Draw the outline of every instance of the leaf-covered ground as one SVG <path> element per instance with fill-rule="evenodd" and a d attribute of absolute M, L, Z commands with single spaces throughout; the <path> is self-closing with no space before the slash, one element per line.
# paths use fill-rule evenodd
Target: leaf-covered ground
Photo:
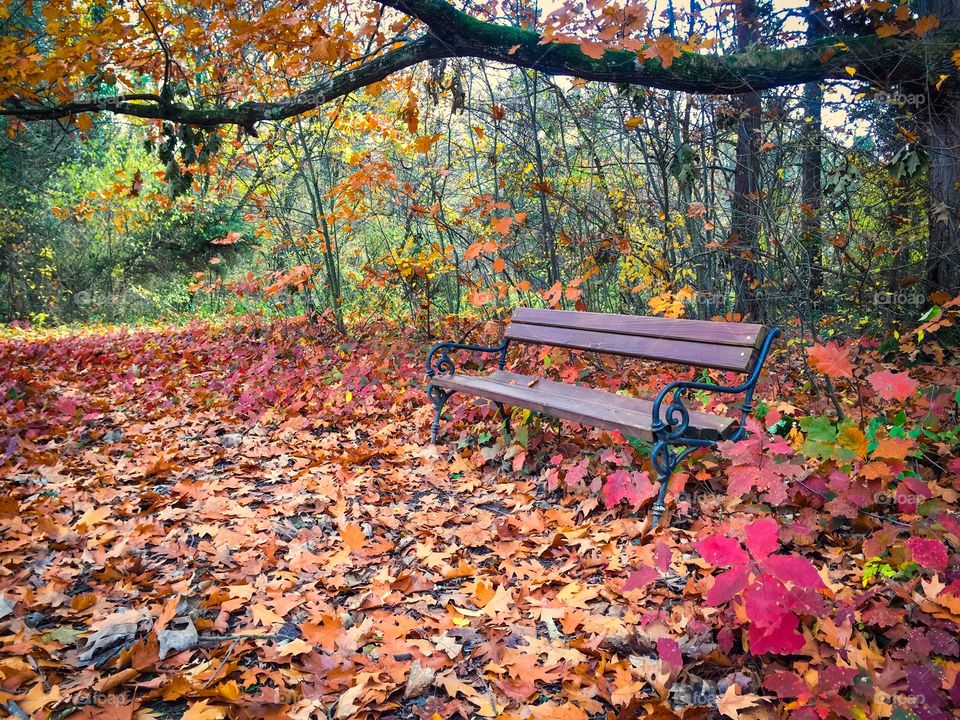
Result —
<path fill-rule="evenodd" d="M 291 717 L 490 718 L 948 718 L 960 702 L 958 543 L 955 368 L 892 373 L 872 363 L 863 373 L 848 364 L 847 348 L 823 348 L 810 355 L 838 384 L 839 399 L 857 420 L 838 423 L 807 413 L 818 403 L 784 351 L 762 388 L 765 433 L 692 462 L 674 485 L 683 494 L 671 528 L 647 533 L 646 512 L 653 489 L 643 451 L 608 433 L 515 415 L 516 435 L 503 437 L 490 407 L 454 400 L 441 446 L 426 442 L 432 411 L 422 390 L 423 345 L 394 331 L 351 342 L 292 323 L 234 325 L 56 334 L 12 332 L 0 343 L 0 638 L 0 703 L 12 717 L 139 718 Z M 571 380 L 648 392 L 666 380 L 662 368 L 644 365 L 627 374 L 564 351 L 527 351 L 516 358 Z M 878 401 L 898 404 L 871 417 Z"/>

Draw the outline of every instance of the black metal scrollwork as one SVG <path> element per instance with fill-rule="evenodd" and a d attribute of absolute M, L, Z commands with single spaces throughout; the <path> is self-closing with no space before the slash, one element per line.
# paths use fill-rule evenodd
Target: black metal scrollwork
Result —
<path fill-rule="evenodd" d="M 431 378 L 438 374 L 454 374 L 456 370 L 455 364 L 449 354 L 450 350 L 463 350 L 475 352 L 494 353 L 499 353 L 498 368 L 502 370 L 505 366 L 506 360 L 506 353 L 509 346 L 509 341 L 504 341 L 501 345 L 493 347 L 477 346 L 451 342 L 439 343 L 431 349 L 427 356 L 426 363 L 426 375 Z"/>
<path fill-rule="evenodd" d="M 665 510 L 665 498 L 670 476 L 673 471 L 686 456 L 700 448 L 717 446 L 715 441 L 686 436 L 690 420 L 689 411 L 683 402 L 683 396 L 691 390 L 700 390 L 732 394 L 744 393 L 740 424 L 730 439 L 737 442 L 745 433 L 746 420 L 752 409 L 752 399 L 756 384 L 773 340 L 781 333 L 778 329 L 771 329 L 766 337 L 750 374 L 742 384 L 734 386 L 725 386 L 712 383 L 685 381 L 672 382 L 661 389 L 653 403 L 653 415 L 651 429 L 655 440 L 651 450 L 651 463 L 659 476 L 660 486 L 657 499 L 653 506 L 653 526 L 657 525 L 662 514 Z M 661 415 L 661 406 L 671 392 L 674 397 Z M 685 447 L 681 452 L 674 451 L 673 446 Z"/>
<path fill-rule="evenodd" d="M 455 370 L 455 365 L 448 353 L 449 347 L 443 345 L 437 347 L 440 351 L 439 357 L 435 357 L 428 358 L 428 363 L 427 374 L 432 377 L 433 375 L 445 373 L 454 374 Z"/>
<path fill-rule="evenodd" d="M 453 375 L 456 371 L 456 366 L 449 354 L 451 350 L 464 350 L 470 352 L 499 353 L 498 368 L 503 371 L 506 363 L 506 357 L 509 341 L 505 340 L 500 346 L 490 347 L 480 346 L 449 342 L 439 343 L 430 350 L 426 359 L 426 374 L 429 379 L 441 374 Z M 435 408 L 435 414 L 431 429 L 431 442 L 436 444 L 442 410 L 448 398 L 453 394 L 454 390 L 449 390 L 430 384 L 427 390 L 428 395 Z M 501 413 L 507 421 L 509 428 L 509 419 L 502 405 L 498 403 Z"/>

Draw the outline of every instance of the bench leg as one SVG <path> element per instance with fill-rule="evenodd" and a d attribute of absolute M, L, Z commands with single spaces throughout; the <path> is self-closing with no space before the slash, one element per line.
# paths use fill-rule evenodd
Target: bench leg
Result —
<path fill-rule="evenodd" d="M 507 433 L 512 435 L 512 429 L 510 420 L 510 416 L 501 402 L 497 401 L 495 404 L 499 411 L 504 422 L 505 429 Z"/>
<path fill-rule="evenodd" d="M 651 463 L 657 474 L 660 485 L 657 497 L 652 507 L 652 523 L 651 528 L 656 528 L 659 524 L 661 518 L 666 509 L 665 499 L 671 475 L 678 462 L 677 454 L 672 450 L 666 438 L 658 437 L 651 450 Z"/>
<path fill-rule="evenodd" d="M 652 507 L 652 528 L 656 528 L 659 524 L 661 518 L 666 509 L 665 498 L 671 474 L 665 473 L 659 476 L 660 485 L 657 498 Z"/>
<path fill-rule="evenodd" d="M 660 482 L 658 496 L 652 508 L 653 527 L 657 526 L 662 515 L 666 508 L 665 503 L 665 498 L 670 479 L 674 471 L 687 456 L 704 448 L 715 448 L 716 444 L 711 441 L 687 438 L 680 440 L 685 449 L 677 453 L 670 445 L 671 438 L 659 437 L 651 449 L 651 463 L 656 471 Z"/>
<path fill-rule="evenodd" d="M 432 385 L 428 388 L 428 395 L 435 408 L 435 414 L 431 429 L 431 444 L 436 444 L 441 416 L 442 409 L 446 401 L 453 393 L 453 391 L 449 391 L 439 387 Z"/>

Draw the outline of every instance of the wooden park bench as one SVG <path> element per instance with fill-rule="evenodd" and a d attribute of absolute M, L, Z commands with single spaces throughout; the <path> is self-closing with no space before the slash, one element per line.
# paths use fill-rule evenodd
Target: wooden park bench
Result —
<path fill-rule="evenodd" d="M 653 508 L 653 526 L 657 525 L 665 508 L 665 496 L 671 473 L 686 456 L 701 447 L 712 447 L 722 440 L 740 440 L 745 432 L 745 420 L 751 411 L 754 389 L 771 345 L 779 330 L 755 324 L 721 322 L 523 308 L 516 308 L 502 343 L 492 348 L 444 341 L 431 349 L 426 357 L 427 392 L 436 409 L 430 441 L 436 442 L 443 405 L 455 391 L 493 400 L 510 429 L 505 405 L 526 408 L 546 415 L 616 431 L 652 442 L 651 461 L 661 483 Z M 511 342 L 553 346 L 646 359 L 743 374 L 742 383 L 731 385 L 678 380 L 665 385 L 653 400 L 629 397 L 601 390 L 505 371 L 507 352 Z M 683 404 L 683 396 L 691 390 L 743 395 L 740 419 L 690 410 Z M 454 350 L 497 354 L 497 370 L 485 375 L 459 375 L 449 354 Z"/>

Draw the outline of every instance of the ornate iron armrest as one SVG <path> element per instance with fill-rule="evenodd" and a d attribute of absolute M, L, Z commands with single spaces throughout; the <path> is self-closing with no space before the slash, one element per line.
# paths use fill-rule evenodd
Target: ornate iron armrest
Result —
<path fill-rule="evenodd" d="M 651 450 L 651 462 L 660 479 L 660 488 L 652 509 L 652 523 L 655 528 L 665 510 L 665 500 L 669 479 L 673 471 L 685 457 L 700 448 L 717 446 L 715 441 L 685 436 L 690 420 L 689 411 L 683 402 L 683 397 L 690 389 L 731 394 L 745 393 L 740 423 L 731 440 L 736 441 L 741 439 L 745 433 L 745 420 L 753 408 L 752 400 L 755 387 L 773 340 L 780 334 L 780 330 L 773 328 L 766 337 L 750 374 L 742 384 L 728 386 L 712 383 L 689 381 L 677 381 L 669 383 L 658 394 L 653 403 L 652 432 L 655 440 Z M 664 401 L 673 392 L 673 396 L 661 420 L 661 408 Z M 675 451 L 672 446 L 683 446 L 683 451 Z"/>
<path fill-rule="evenodd" d="M 741 419 L 737 430 L 731 439 L 736 441 L 742 438 L 745 432 L 745 420 L 753 408 L 752 401 L 754 391 L 772 342 L 780 333 L 779 329 L 772 328 L 764 340 L 752 371 L 742 384 L 734 385 L 721 385 L 712 383 L 689 381 L 674 381 L 665 386 L 658 394 L 654 401 L 652 412 L 652 429 L 655 435 L 666 443 L 700 446 L 713 445 L 711 442 L 683 437 L 689 423 L 689 412 L 683 402 L 683 396 L 690 390 L 701 390 L 729 394 L 745 393 L 744 400 L 741 406 Z M 673 397 L 664 414 L 666 424 L 661 419 L 661 408 L 664 401 L 672 391 Z"/>
<path fill-rule="evenodd" d="M 449 354 L 449 350 L 463 350 L 475 352 L 499 353 L 498 364 L 498 369 L 503 370 L 506 363 L 506 355 L 510 340 L 504 340 L 499 346 L 491 347 L 464 344 L 453 342 L 443 342 L 433 347 L 429 352 L 426 359 L 426 376 L 432 377 L 439 373 L 455 374 L 455 365 Z M 439 352 L 439 357 L 435 357 Z"/>

